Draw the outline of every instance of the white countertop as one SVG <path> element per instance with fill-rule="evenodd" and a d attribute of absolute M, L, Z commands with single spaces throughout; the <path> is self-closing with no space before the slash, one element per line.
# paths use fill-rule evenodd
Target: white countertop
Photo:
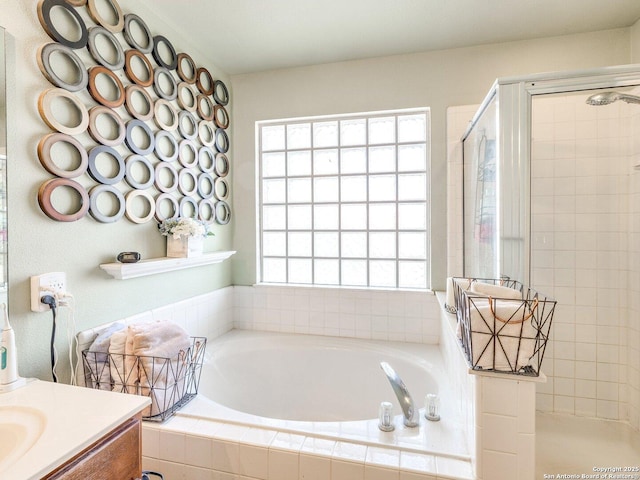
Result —
<path fill-rule="evenodd" d="M 31 448 L 20 458 L 4 470 L 0 470 L 0 478 L 18 480 L 39 479 L 78 454 L 123 422 L 144 409 L 151 402 L 148 397 L 117 393 L 37 380 L 33 380 L 26 385 L 13 391 L 0 394 L 0 407 L 7 409 L 13 406 L 41 410 L 46 419 L 43 433 Z"/>

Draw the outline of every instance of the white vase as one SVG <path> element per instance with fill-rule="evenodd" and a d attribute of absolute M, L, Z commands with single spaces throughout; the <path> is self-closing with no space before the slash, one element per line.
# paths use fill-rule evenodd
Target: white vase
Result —
<path fill-rule="evenodd" d="M 167 237 L 167 257 L 178 258 L 187 258 L 203 256 L 204 238 L 202 237 L 181 237 L 175 240 L 171 235 Z"/>

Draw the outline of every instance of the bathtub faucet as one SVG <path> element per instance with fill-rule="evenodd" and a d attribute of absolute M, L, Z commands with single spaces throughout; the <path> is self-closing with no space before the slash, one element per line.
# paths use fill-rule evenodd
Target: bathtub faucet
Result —
<path fill-rule="evenodd" d="M 387 377 L 403 411 L 404 417 L 404 425 L 408 427 L 415 427 L 419 425 L 419 412 L 415 408 L 413 400 L 405 384 L 392 367 L 386 362 L 381 362 L 380 365 Z"/>

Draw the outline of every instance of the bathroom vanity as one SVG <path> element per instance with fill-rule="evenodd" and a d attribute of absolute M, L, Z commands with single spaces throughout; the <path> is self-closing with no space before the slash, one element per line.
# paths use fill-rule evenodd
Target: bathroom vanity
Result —
<path fill-rule="evenodd" d="M 116 478 L 133 480 L 141 477 L 141 411 L 150 404 L 150 398 L 71 386 L 36 380 L 32 380 L 18 389 L 0 394 L 0 478 L 27 480 L 36 479 L 65 480 L 90 478 L 95 480 Z"/>

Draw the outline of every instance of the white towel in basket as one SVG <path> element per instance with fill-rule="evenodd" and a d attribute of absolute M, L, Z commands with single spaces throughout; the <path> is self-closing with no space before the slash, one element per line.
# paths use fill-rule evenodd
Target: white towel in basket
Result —
<path fill-rule="evenodd" d="M 128 331 L 125 329 L 114 333 L 111 337 L 109 346 L 110 364 L 110 370 L 112 386 L 112 390 L 118 392 L 128 392 L 127 385 L 129 381 L 134 386 L 137 382 L 138 377 L 137 370 L 134 372 L 127 372 L 125 368 L 125 346 L 128 335 Z M 130 392 L 135 394 L 135 388 Z"/>
<path fill-rule="evenodd" d="M 502 298 L 518 300 L 522 300 L 522 293 L 518 290 L 503 286 L 479 282 L 473 282 L 469 290 L 473 293 L 481 295 L 488 296 L 495 298 Z"/>
<path fill-rule="evenodd" d="M 517 371 L 530 364 L 529 360 L 533 355 L 535 350 L 537 330 L 532 324 L 532 310 L 537 309 L 537 302 L 529 307 L 527 302 L 522 301 L 472 297 L 470 301 L 470 318 L 472 361 L 474 366 L 490 369 L 506 371 Z"/>
<path fill-rule="evenodd" d="M 97 383 L 97 387 L 102 390 L 112 390 L 109 356 L 108 354 L 111 338 L 113 334 L 124 329 L 125 325 L 121 323 L 114 323 L 98 334 L 89 348 L 86 357 L 87 362 L 92 372 L 92 382 Z"/>

